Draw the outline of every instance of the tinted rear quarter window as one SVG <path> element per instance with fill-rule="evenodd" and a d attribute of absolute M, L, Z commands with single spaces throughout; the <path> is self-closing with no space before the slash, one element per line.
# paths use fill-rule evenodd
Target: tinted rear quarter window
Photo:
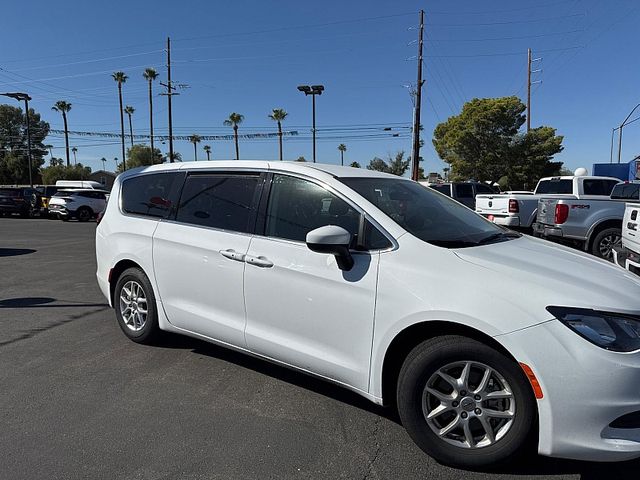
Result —
<path fill-rule="evenodd" d="M 613 199 L 634 200 L 638 200 L 640 197 L 640 184 L 628 183 L 624 184 L 619 184 L 615 186 L 611 194 L 611 198 Z"/>
<path fill-rule="evenodd" d="M 459 198 L 472 198 L 474 197 L 473 190 L 473 186 L 470 184 L 457 184 L 456 186 L 455 184 L 456 193 L 456 197 Z"/>
<path fill-rule="evenodd" d="M 161 218 L 165 218 L 170 214 L 173 203 L 171 199 L 172 188 L 181 175 L 175 171 L 168 173 L 161 173 L 142 175 L 134 177 L 124 180 L 122 187 L 122 208 L 124 212 L 134 214 Z"/>
<path fill-rule="evenodd" d="M 182 193 L 176 217 L 178 222 L 244 233 L 252 232 L 254 226 L 249 224 L 257 200 L 256 196 L 261 180 L 260 174 L 216 174 L 192 175 L 187 178 Z"/>

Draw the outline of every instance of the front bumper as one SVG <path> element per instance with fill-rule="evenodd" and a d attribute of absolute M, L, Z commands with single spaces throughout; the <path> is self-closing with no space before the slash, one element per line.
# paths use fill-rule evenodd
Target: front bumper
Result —
<path fill-rule="evenodd" d="M 72 215 L 72 211 L 71 213 L 65 206 L 61 205 L 49 205 L 48 209 L 48 213 L 52 215 L 57 215 L 61 217 L 67 217 Z"/>
<path fill-rule="evenodd" d="M 496 337 L 515 357 L 520 362 L 524 362 L 532 368 L 542 388 L 544 397 L 537 401 L 539 418 L 539 454 L 579 460 L 600 461 L 622 461 L 640 457 L 640 420 L 629 428 L 614 428 L 610 424 L 624 415 L 640 411 L 640 352 L 624 353 L 611 352 L 596 346 L 579 336 L 556 319 L 538 325 Z"/>
<path fill-rule="evenodd" d="M 631 272 L 640 275 L 640 254 L 637 253 L 625 247 L 621 246 L 614 246 L 612 250 L 614 261 L 614 263 Z"/>

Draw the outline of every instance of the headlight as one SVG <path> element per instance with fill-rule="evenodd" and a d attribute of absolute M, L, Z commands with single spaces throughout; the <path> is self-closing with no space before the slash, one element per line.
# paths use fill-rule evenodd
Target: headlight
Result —
<path fill-rule="evenodd" d="M 546 309 L 565 325 L 584 338 L 594 344 L 608 350 L 620 352 L 629 352 L 640 349 L 640 316 L 634 316 L 610 312 L 605 312 L 588 309 L 550 306 Z"/>

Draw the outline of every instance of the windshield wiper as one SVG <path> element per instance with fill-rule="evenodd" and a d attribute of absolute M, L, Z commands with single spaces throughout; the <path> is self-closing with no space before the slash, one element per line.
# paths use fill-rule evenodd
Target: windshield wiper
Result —
<path fill-rule="evenodd" d="M 492 243 L 499 240 L 505 240 L 515 238 L 521 238 L 522 234 L 515 232 L 498 232 L 482 239 L 477 242 L 478 245 L 483 245 L 487 244 Z"/>

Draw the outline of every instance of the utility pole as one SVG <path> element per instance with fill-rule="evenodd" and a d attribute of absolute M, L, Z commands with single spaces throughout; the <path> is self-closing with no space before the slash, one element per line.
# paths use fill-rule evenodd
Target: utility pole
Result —
<path fill-rule="evenodd" d="M 415 105 L 413 131 L 412 165 L 411 178 L 416 182 L 419 178 L 420 144 L 420 125 L 421 103 L 421 95 L 422 87 L 424 82 L 422 78 L 423 50 L 424 15 L 424 10 L 420 10 L 420 22 L 418 44 L 417 69 L 417 79 L 415 101 Z"/>
<path fill-rule="evenodd" d="M 171 75 L 171 68 L 170 45 L 170 37 L 167 37 L 167 83 L 165 84 L 160 81 L 160 85 L 164 86 L 168 89 L 166 93 L 161 93 L 161 95 L 166 95 L 168 98 L 168 118 L 169 140 L 169 160 L 172 164 L 174 161 L 173 139 L 172 132 L 172 96 L 180 94 L 172 91 L 176 89 L 172 86 Z"/>
<path fill-rule="evenodd" d="M 631 111 L 625 119 L 620 125 L 618 128 L 619 130 L 619 135 L 618 156 L 618 162 L 616 163 L 620 164 L 621 160 L 622 138 L 623 128 L 627 123 L 629 119 L 632 115 L 640 106 L 640 104 L 637 104 Z"/>
<path fill-rule="evenodd" d="M 532 73 L 537 73 L 543 71 L 540 69 L 532 70 L 532 62 L 536 62 L 541 60 L 541 58 L 532 59 L 532 51 L 530 47 L 528 50 L 528 57 L 527 80 L 527 117 L 526 121 L 527 125 L 527 132 L 529 132 L 531 127 L 531 85 L 542 82 L 540 80 L 532 82 L 531 77 Z"/>

